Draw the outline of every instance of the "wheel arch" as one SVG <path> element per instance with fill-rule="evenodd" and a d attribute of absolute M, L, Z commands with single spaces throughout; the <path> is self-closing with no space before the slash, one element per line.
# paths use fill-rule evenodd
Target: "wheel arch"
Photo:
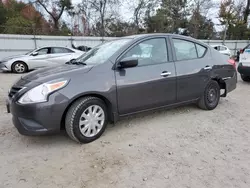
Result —
<path fill-rule="evenodd" d="M 222 78 L 218 77 L 213 77 L 215 78 L 210 79 L 216 81 L 218 83 L 220 87 L 220 89 L 224 89 L 226 91 L 220 96 L 222 97 L 226 97 L 227 93 L 226 88 L 226 83 Z"/>
<path fill-rule="evenodd" d="M 69 109 L 72 105 L 73 103 L 82 98 L 87 97 L 95 97 L 101 99 L 105 104 L 107 108 L 108 112 L 108 121 L 112 121 L 111 122 L 115 121 L 115 118 L 113 114 L 113 107 L 111 102 L 104 96 L 98 93 L 99 94 L 95 93 L 89 93 L 87 94 L 83 94 L 76 97 L 72 100 L 70 102 L 67 106 L 66 109 L 65 109 L 61 119 L 61 125 L 60 129 L 63 130 L 65 129 L 65 120 L 67 113 Z"/>
<path fill-rule="evenodd" d="M 13 67 L 15 63 L 20 62 L 24 64 L 27 68 L 27 70 L 29 70 L 29 66 L 28 65 L 25 61 L 21 60 L 16 60 L 12 62 L 11 67 L 12 72 L 14 69 L 14 67 Z"/>

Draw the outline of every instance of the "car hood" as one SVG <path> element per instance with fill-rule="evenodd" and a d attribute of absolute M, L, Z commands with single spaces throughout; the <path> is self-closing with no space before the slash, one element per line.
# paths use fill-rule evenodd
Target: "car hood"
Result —
<path fill-rule="evenodd" d="M 21 80 L 28 82 L 32 82 L 43 83 L 57 79 L 65 78 L 66 79 L 70 79 L 71 76 L 82 73 L 86 73 L 90 71 L 93 67 L 94 66 L 74 65 L 66 65 L 66 64 L 61 66 L 55 67 L 51 67 L 45 68 L 35 71 L 32 72 L 22 77 Z"/>
<path fill-rule="evenodd" d="M 9 56 L 5 58 L 4 58 L 0 61 L 4 61 L 2 62 L 6 61 L 17 58 L 27 57 L 27 55 L 16 55 L 14 56 Z"/>

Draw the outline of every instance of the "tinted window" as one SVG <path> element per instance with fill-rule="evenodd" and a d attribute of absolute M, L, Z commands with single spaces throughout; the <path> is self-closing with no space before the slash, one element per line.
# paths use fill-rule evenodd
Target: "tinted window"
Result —
<path fill-rule="evenodd" d="M 166 42 L 165 38 L 158 38 L 154 39 L 150 39 L 142 42 L 138 44 L 128 51 L 123 57 L 123 58 L 134 57 L 138 58 L 138 66 L 141 66 L 153 64 L 163 63 L 168 61 L 168 53 L 167 49 Z"/>
<path fill-rule="evenodd" d="M 35 51 L 38 52 L 38 55 L 42 55 L 49 54 L 49 48 L 45 48 Z"/>
<path fill-rule="evenodd" d="M 74 51 L 69 50 L 71 49 L 63 48 L 52 48 L 52 53 L 71 53 Z"/>
<path fill-rule="evenodd" d="M 198 58 L 196 50 L 195 45 L 194 43 L 189 41 L 178 39 L 173 39 L 174 46 L 177 60 L 186 60 L 191 59 Z"/>
<path fill-rule="evenodd" d="M 196 47 L 198 55 L 199 58 L 203 56 L 204 56 L 204 55 L 206 51 L 206 47 L 202 46 L 198 44 L 196 44 Z"/>
<path fill-rule="evenodd" d="M 220 50 L 220 47 L 219 46 L 215 46 L 214 49 L 218 51 Z"/>

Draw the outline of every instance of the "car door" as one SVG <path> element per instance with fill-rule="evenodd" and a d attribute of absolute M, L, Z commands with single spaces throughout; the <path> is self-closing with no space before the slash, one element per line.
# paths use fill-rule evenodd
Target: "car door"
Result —
<path fill-rule="evenodd" d="M 220 53 L 224 54 L 225 55 L 230 55 L 230 52 L 228 48 L 224 46 L 220 46 Z"/>
<path fill-rule="evenodd" d="M 154 108 L 171 104 L 176 102 L 176 83 L 175 66 L 169 55 L 169 49 L 165 37 L 155 38 L 145 39 L 131 46 L 119 60 L 130 57 L 134 57 L 138 58 L 138 66 L 132 68 L 120 69 L 115 70 L 117 89 L 118 111 L 122 115 Z"/>
<path fill-rule="evenodd" d="M 69 61 L 71 60 L 72 54 L 75 52 L 67 48 L 59 47 L 52 47 L 51 54 L 51 55 L 48 62 L 48 66 L 52 66 L 60 64 L 64 64 Z"/>
<path fill-rule="evenodd" d="M 176 68 L 177 84 L 177 101 L 179 102 L 190 101 L 196 99 L 200 97 L 204 91 L 204 89 L 210 78 L 211 71 L 213 67 L 212 66 L 212 61 L 211 56 L 207 47 L 202 45 L 195 42 L 180 38 L 172 38 L 171 42 L 172 42 L 173 49 Z"/>
<path fill-rule="evenodd" d="M 47 66 L 47 60 L 49 57 L 51 50 L 51 48 L 47 47 L 43 48 L 41 48 L 35 51 L 31 54 L 29 60 L 28 58 L 27 63 L 29 67 L 29 69 L 31 69 L 42 68 Z"/>

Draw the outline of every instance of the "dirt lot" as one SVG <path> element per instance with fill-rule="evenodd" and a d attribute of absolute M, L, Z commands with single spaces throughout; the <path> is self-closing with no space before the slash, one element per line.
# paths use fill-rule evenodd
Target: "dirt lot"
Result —
<path fill-rule="evenodd" d="M 143 114 L 125 119 L 119 122 L 115 126 L 111 125 L 100 139 L 90 144 L 80 145 L 68 139 L 65 133 L 53 136 L 37 137 L 29 137 L 21 136 L 14 127 L 11 121 L 11 115 L 6 113 L 5 104 L 6 93 L 11 85 L 20 75 L 0 73 L 0 153 L 0 188 L 46 188 L 83 188 L 87 187 L 94 188 L 159 188 L 201 188 L 205 187 L 212 188 L 230 188 L 234 187 L 245 188 L 250 188 L 250 99 L 250 85 L 239 80 L 238 88 L 225 99 L 221 99 L 219 106 L 213 111 L 203 111 L 193 106 L 183 107 L 171 110 L 164 110 L 152 113 Z"/>

